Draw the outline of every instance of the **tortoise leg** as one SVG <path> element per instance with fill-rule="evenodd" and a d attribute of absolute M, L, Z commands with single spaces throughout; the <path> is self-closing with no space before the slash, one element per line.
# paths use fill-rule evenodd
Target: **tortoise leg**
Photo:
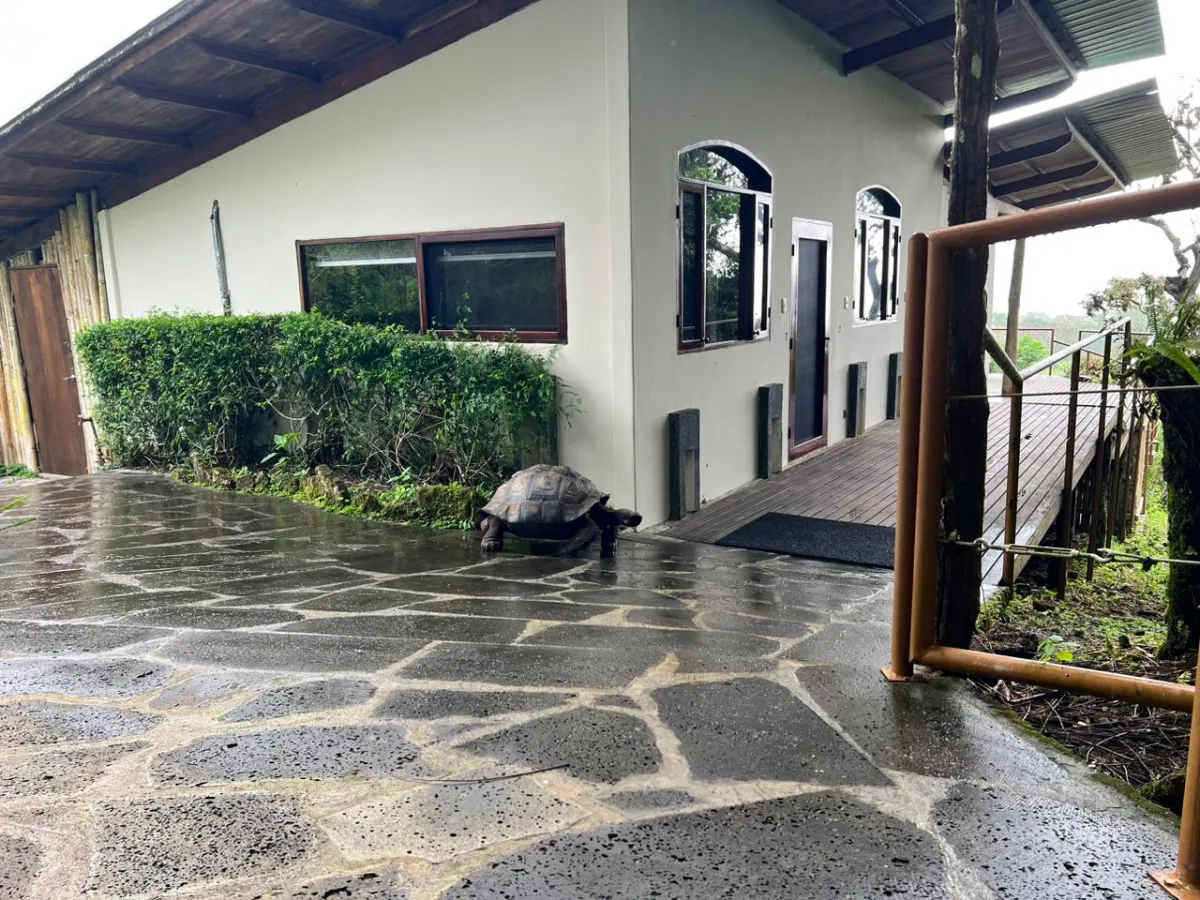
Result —
<path fill-rule="evenodd" d="M 487 516 L 483 522 L 483 536 L 480 548 L 485 552 L 499 552 L 503 550 L 503 537 L 505 529 L 505 522 L 493 516 Z"/>
<path fill-rule="evenodd" d="M 585 518 L 576 534 L 562 545 L 560 549 L 562 553 L 573 557 L 587 548 L 600 533 L 595 523 L 589 518 Z"/>
<path fill-rule="evenodd" d="M 615 556 L 618 530 L 616 524 L 602 528 L 601 533 L 601 556 L 607 558 Z"/>

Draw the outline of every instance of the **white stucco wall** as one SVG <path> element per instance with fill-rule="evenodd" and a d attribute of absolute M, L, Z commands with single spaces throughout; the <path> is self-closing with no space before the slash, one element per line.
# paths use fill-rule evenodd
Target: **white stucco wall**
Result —
<path fill-rule="evenodd" d="M 791 309 L 782 312 L 780 298 L 791 296 L 790 241 L 793 217 L 832 222 L 829 436 L 832 443 L 845 437 L 847 364 L 868 362 L 868 423 L 885 419 L 887 355 L 901 348 L 903 316 L 889 323 L 858 326 L 843 300 L 851 296 L 856 192 L 868 185 L 885 185 L 903 204 L 903 234 L 929 230 L 942 221 L 941 118 L 933 103 L 878 69 L 840 76 L 837 49 L 819 32 L 772 0 L 629 0 L 636 447 L 639 509 L 651 524 L 666 518 L 667 413 L 692 406 L 701 410 L 701 495 L 709 501 L 755 478 L 755 392 L 760 385 L 788 382 Z M 771 257 L 771 340 L 682 355 L 676 353 L 676 170 L 678 149 L 708 140 L 733 142 L 755 154 L 774 174 L 774 230 Z"/>
<path fill-rule="evenodd" d="M 234 313 L 294 311 L 301 307 L 295 240 L 564 222 L 569 340 L 556 354 L 555 370 L 580 399 L 580 411 L 560 434 L 561 461 L 584 471 L 623 504 L 633 503 L 632 346 L 630 314 L 627 0 L 542 0 L 516 14 L 111 210 L 107 217 L 113 270 L 108 281 L 120 291 L 113 306 L 129 317 L 155 310 L 220 311 L 208 215 L 213 199 L 219 199 Z"/>

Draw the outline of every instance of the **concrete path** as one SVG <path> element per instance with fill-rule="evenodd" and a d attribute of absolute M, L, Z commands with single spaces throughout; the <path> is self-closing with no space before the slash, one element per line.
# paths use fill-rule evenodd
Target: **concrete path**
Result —
<path fill-rule="evenodd" d="M 21 486 L 33 524 L 0 533 L 0 898 L 412 898 L 973 898 L 1159 898 L 1145 870 L 1172 866 L 1176 838 L 1168 822 L 1141 812 L 1072 763 L 1019 736 L 953 683 L 888 686 L 877 672 L 887 653 L 888 577 L 882 574 L 662 540 L 623 540 L 616 561 L 479 556 L 476 534 L 430 533 L 344 519 L 284 501 L 205 492 L 149 476 L 110 475 Z"/>

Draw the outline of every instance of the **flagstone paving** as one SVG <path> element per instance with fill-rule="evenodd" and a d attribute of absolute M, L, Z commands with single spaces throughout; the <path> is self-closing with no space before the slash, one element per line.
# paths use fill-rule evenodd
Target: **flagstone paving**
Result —
<path fill-rule="evenodd" d="M 1082 766 L 1019 734 L 951 681 L 889 686 L 877 674 L 888 648 L 889 575 L 638 535 L 622 542 L 615 560 L 480 556 L 477 534 L 438 533 L 341 518 L 283 500 L 202 491 L 143 474 L 111 473 L 91 478 L 21 483 L 0 488 L 0 500 L 23 494 L 29 524 L 0 534 L 0 900 L 87 898 L 461 900 L 465 898 L 957 898 L 1159 898 L 1145 872 L 1174 864 L 1175 827 L 1092 780 Z"/>

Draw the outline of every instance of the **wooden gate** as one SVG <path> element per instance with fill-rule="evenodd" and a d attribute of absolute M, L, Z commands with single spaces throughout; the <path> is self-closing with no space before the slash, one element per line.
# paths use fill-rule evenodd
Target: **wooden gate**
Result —
<path fill-rule="evenodd" d="M 46 265 L 30 267 L 13 267 L 9 272 L 19 340 L 25 370 L 40 467 L 46 473 L 65 475 L 87 474 L 88 469 L 86 448 L 80 416 L 80 402 L 57 266 Z"/>

